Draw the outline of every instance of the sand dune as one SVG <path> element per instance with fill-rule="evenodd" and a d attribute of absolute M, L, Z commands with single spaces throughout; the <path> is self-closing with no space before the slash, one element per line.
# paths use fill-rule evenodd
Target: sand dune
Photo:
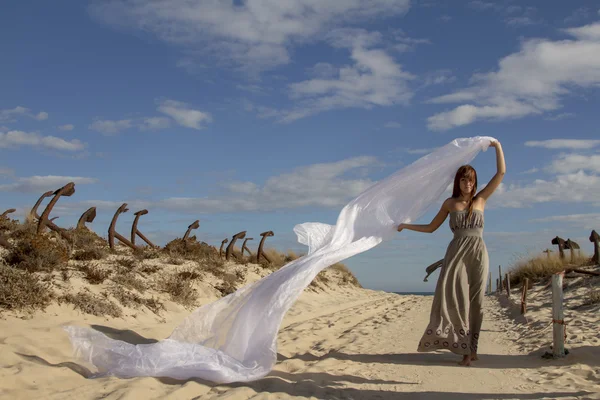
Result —
<path fill-rule="evenodd" d="M 27 318 L 5 315 L 0 322 L 0 397 L 10 399 L 248 399 L 291 398 L 352 399 L 551 399 L 598 398 L 598 333 L 590 319 L 573 320 L 569 334 L 579 342 L 568 358 L 559 361 L 542 359 L 532 337 L 528 339 L 509 316 L 509 309 L 501 307 L 495 295 L 486 299 L 486 319 L 480 345 L 482 359 L 470 368 L 458 366 L 459 357 L 449 353 L 416 354 L 417 343 L 428 320 L 431 297 L 404 296 L 357 288 L 335 287 L 317 291 L 306 290 L 286 316 L 278 337 L 279 360 L 271 374 L 265 378 L 251 383 L 218 385 L 195 380 L 179 381 L 168 378 L 143 378 L 125 379 L 109 378 L 87 379 L 91 366 L 73 360 L 69 340 L 60 325 L 68 323 L 86 323 L 114 337 L 136 343 L 143 343 L 164 338 L 190 311 L 168 303 L 164 321 L 154 314 L 142 312 L 119 319 L 109 319 L 80 314 L 67 305 L 54 305 Z"/>

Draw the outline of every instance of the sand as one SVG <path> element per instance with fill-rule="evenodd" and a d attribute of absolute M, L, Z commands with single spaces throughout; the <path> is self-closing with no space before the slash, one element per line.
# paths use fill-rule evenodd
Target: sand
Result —
<path fill-rule="evenodd" d="M 598 307 L 585 309 L 569 319 L 570 354 L 562 360 L 548 360 L 541 357 L 547 346 L 551 329 L 544 335 L 535 330 L 548 322 L 546 298 L 538 295 L 539 306 L 532 301 L 528 315 L 529 327 L 514 317 L 514 302 L 501 301 L 503 296 L 490 295 L 486 298 L 484 327 L 480 341 L 480 360 L 471 367 L 458 366 L 459 356 L 447 352 L 417 353 L 416 348 L 423 330 L 427 325 L 432 296 L 399 295 L 347 286 L 332 285 L 316 290 L 306 290 L 284 319 L 278 338 L 279 359 L 270 375 L 256 382 L 219 385 L 197 380 L 179 381 L 168 378 L 137 378 L 129 379 L 107 378 L 87 379 L 91 366 L 74 360 L 69 340 L 61 328 L 62 324 L 88 324 L 117 338 L 138 343 L 164 338 L 190 311 L 167 301 L 167 311 L 160 317 L 145 311 L 130 312 L 123 318 L 113 319 L 81 314 L 68 305 L 53 305 L 28 317 L 5 313 L 0 320 L 0 399 L 264 399 L 279 398 L 346 399 L 600 399 L 600 353 L 598 327 Z M 203 302 L 213 301 L 215 297 L 207 296 Z"/>

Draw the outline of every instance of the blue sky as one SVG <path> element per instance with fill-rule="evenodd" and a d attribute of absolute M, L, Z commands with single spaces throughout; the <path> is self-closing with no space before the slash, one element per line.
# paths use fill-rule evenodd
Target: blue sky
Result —
<path fill-rule="evenodd" d="M 35 2 L 23 0 L 0 5 L 2 63 L 0 69 L 0 208 L 18 208 L 19 219 L 41 194 L 74 180 L 77 193 L 60 201 L 53 214 L 60 226 L 72 226 L 87 207 L 96 206 L 99 214 L 91 227 L 104 237 L 114 211 L 125 201 L 131 210 L 119 220 L 119 231 L 128 233 L 134 212 L 146 207 L 150 212 L 140 220 L 140 230 L 159 245 L 183 234 L 188 224 L 199 218 L 198 238 L 214 245 L 245 229 L 258 245 L 259 233 L 270 229 L 276 233 L 267 243 L 281 250 L 303 251 L 291 228 L 307 220 L 334 223 L 340 208 L 370 185 L 456 137 L 493 136 L 503 142 L 508 171 L 503 184 L 487 205 L 485 237 L 493 271 L 525 255 L 546 249 L 555 235 L 578 241 L 585 252 L 592 253 L 589 230 L 600 228 L 600 138 L 597 113 L 600 105 L 600 5 L 594 1 L 467 1 L 349 0 L 344 2 L 303 0 L 225 1 L 156 0 Z M 396 239 L 345 261 L 365 287 L 395 291 L 432 291 L 437 275 L 423 284 L 424 267 L 442 257 L 451 236 L 446 223 L 432 235 L 403 231 Z M 473 160 L 482 185 L 495 173 L 494 152 L 486 151 Z M 435 206 L 418 223 L 428 223 L 439 207 Z"/>

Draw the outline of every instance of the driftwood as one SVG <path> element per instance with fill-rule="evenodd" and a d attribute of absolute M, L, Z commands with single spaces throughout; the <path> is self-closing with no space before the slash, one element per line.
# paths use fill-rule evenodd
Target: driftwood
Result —
<path fill-rule="evenodd" d="M 428 281 L 428 277 L 436 270 L 441 267 L 443 263 L 443 259 L 441 259 L 433 263 L 426 268 L 426 272 L 427 274 L 423 281 L 426 282 Z"/>
<path fill-rule="evenodd" d="M 228 243 L 230 239 L 226 238 L 222 241 L 221 246 L 219 251 L 219 255 L 222 259 L 223 253 L 223 248 L 224 244 Z"/>
<path fill-rule="evenodd" d="M 598 264 L 600 264 L 600 235 L 594 230 L 592 230 L 589 240 L 594 243 L 594 252 L 593 261 Z"/>
<path fill-rule="evenodd" d="M 77 225 L 77 229 L 80 229 L 86 227 L 85 223 L 89 223 L 93 222 L 96 216 L 96 207 L 91 207 L 82 214 L 79 219 Z"/>
<path fill-rule="evenodd" d="M 262 237 L 261 241 L 260 241 L 257 253 L 257 262 L 259 262 L 261 256 L 265 258 L 266 261 L 270 263 L 271 261 L 267 255 L 263 252 L 264 243 L 267 237 L 274 236 L 274 235 L 273 231 L 267 231 L 260 234 Z"/>
<path fill-rule="evenodd" d="M 31 210 L 29 214 L 29 219 L 33 221 L 34 219 L 39 220 L 40 216 L 37 214 L 37 210 L 40 205 L 45 198 L 52 196 L 54 192 L 52 191 L 48 191 L 41 195 L 39 199 L 37 201 L 34 206 Z"/>
<path fill-rule="evenodd" d="M 246 236 L 246 231 L 243 231 L 236 234 L 232 237 L 232 239 L 226 249 L 226 260 L 230 260 L 229 259 L 232 253 L 235 243 L 238 239 L 242 239 Z"/>
<path fill-rule="evenodd" d="M 586 270 L 578 268 L 568 268 L 564 270 L 564 274 L 570 273 L 573 272 L 590 275 L 595 276 L 600 276 L 600 272 Z"/>
<path fill-rule="evenodd" d="M 5 211 L 1 214 L 0 213 L 0 218 L 8 218 L 8 214 L 13 213 L 17 210 L 13 208 L 12 208 Z"/>
<path fill-rule="evenodd" d="M 252 240 L 254 239 L 252 238 L 245 238 L 245 239 L 242 246 L 242 250 L 241 252 L 243 257 L 244 251 L 247 251 L 250 257 L 251 255 L 252 257 L 252 253 L 251 251 L 246 245 L 247 241 Z"/>
<path fill-rule="evenodd" d="M 110 248 L 114 250 L 115 245 L 114 240 L 116 238 L 123 243 L 134 250 L 138 249 L 136 246 L 124 237 L 115 231 L 115 226 L 118 218 L 120 214 L 128 211 L 127 203 L 123 203 L 117 210 L 114 215 L 108 230 L 108 234 L 109 244 Z"/>
<path fill-rule="evenodd" d="M 141 216 L 147 214 L 148 210 L 144 209 L 134 213 L 135 217 L 132 225 L 131 234 L 131 242 L 135 247 L 135 241 L 136 235 L 146 242 L 149 246 L 153 247 L 157 247 L 147 238 L 141 233 L 137 227 L 138 225 L 138 221 Z"/>
<path fill-rule="evenodd" d="M 186 240 L 187 240 L 192 230 L 200 228 L 199 227 L 199 220 L 197 220 L 188 226 L 188 227 L 183 237 L 184 242 Z"/>
<path fill-rule="evenodd" d="M 565 243 L 564 239 L 561 238 L 557 236 L 553 239 L 552 238 L 551 244 L 556 245 L 558 246 L 559 250 L 559 254 L 561 259 L 564 259 L 565 255 L 564 256 Z"/>
<path fill-rule="evenodd" d="M 54 197 L 49 203 L 40 217 L 39 217 L 37 229 L 37 235 L 43 234 L 45 226 L 56 232 L 60 234 L 65 239 L 70 241 L 70 235 L 66 231 L 66 230 L 57 226 L 48 218 L 53 208 L 61 197 L 65 196 L 69 197 L 75 193 L 75 184 L 72 182 L 70 182 L 61 188 L 54 192 Z"/>

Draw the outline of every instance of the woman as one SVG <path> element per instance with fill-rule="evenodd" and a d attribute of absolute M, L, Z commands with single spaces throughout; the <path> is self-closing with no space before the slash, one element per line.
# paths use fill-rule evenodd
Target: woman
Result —
<path fill-rule="evenodd" d="M 445 200 L 440 210 L 431 223 L 426 225 L 402 224 L 398 225 L 398 231 L 405 229 L 428 233 L 436 231 L 450 213 L 449 223 L 454 236 L 447 249 L 436 288 L 430 316 L 430 321 L 418 346 L 418 352 L 424 352 L 445 349 L 464 356 L 459 365 L 470 366 L 472 361 L 477 360 L 477 348 L 483 317 L 482 305 L 485 293 L 485 287 L 489 266 L 488 253 L 482 236 L 484 223 L 484 210 L 487 200 L 499 185 L 505 174 L 505 162 L 501 144 L 495 140 L 489 145 L 496 148 L 497 171 L 486 187 L 476 194 L 477 188 L 477 173 L 470 165 L 461 166 L 455 176 L 452 197 Z"/>

